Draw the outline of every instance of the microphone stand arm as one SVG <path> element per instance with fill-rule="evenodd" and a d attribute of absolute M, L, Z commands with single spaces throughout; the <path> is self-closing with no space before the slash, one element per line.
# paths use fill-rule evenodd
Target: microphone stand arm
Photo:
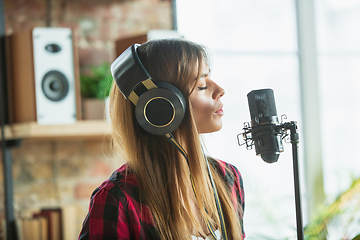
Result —
<path fill-rule="evenodd" d="M 303 226 L 302 215 L 301 198 L 300 191 L 299 170 L 299 163 L 298 150 L 299 136 L 298 132 L 297 123 L 293 121 L 292 122 L 284 123 L 283 122 L 282 127 L 288 130 L 290 130 L 290 141 L 292 145 L 293 161 L 294 182 L 295 200 L 296 213 L 297 231 L 297 239 L 299 240 L 303 240 L 304 238 Z"/>

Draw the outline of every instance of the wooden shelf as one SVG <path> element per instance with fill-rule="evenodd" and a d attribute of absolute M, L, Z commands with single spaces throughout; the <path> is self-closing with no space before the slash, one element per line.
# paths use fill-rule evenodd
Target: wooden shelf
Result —
<path fill-rule="evenodd" d="M 77 138 L 86 139 L 100 139 L 110 135 L 111 132 L 110 123 L 102 120 L 86 120 L 84 121 L 79 121 L 74 124 L 66 125 L 38 125 L 37 122 L 31 122 L 8 125 L 5 128 L 5 138 L 8 139 L 73 139 Z"/>

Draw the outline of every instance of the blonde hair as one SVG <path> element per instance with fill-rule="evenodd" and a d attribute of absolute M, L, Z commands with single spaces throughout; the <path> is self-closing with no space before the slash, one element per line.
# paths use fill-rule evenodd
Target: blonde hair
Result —
<path fill-rule="evenodd" d="M 113 147 L 123 155 L 127 161 L 129 166 L 135 173 L 141 192 L 141 199 L 151 210 L 156 228 L 159 232 L 161 239 L 172 239 L 176 240 L 189 239 L 194 232 L 203 235 L 202 223 L 208 221 L 214 226 L 220 229 L 220 222 L 215 204 L 214 195 L 209 178 L 205 160 L 201 148 L 201 144 L 194 119 L 189 97 L 198 78 L 202 61 L 208 61 L 206 49 L 202 46 L 185 40 L 166 39 L 146 42 L 138 48 L 139 57 L 154 81 L 168 82 L 181 90 L 187 102 L 187 106 L 184 118 L 179 127 L 172 134 L 188 153 L 189 164 L 173 146 L 162 136 L 153 135 L 143 130 L 137 122 L 134 113 L 134 107 L 132 103 L 124 98 L 116 86 L 112 87 L 110 105 L 110 113 L 113 133 L 112 140 Z M 224 212 L 229 239 L 243 239 L 238 214 L 241 210 L 239 205 L 236 210 L 236 202 L 225 182 L 212 165 L 211 169 Z M 190 176 L 190 171 L 196 191 L 196 197 L 192 190 Z M 202 219 L 196 218 L 199 211 Z"/>

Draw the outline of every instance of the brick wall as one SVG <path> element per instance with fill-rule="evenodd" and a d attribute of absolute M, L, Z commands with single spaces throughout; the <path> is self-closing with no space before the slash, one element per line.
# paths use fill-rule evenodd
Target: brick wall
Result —
<path fill-rule="evenodd" d="M 6 0 L 4 2 L 5 11 L 6 33 L 9 35 L 17 31 L 34 27 L 44 27 L 48 26 L 57 27 L 69 27 L 75 30 L 79 39 L 77 39 L 80 58 L 80 67 L 83 68 L 89 65 L 97 65 L 105 61 L 113 61 L 116 56 L 114 54 L 114 41 L 118 39 L 145 33 L 149 30 L 154 29 L 171 29 L 172 25 L 171 8 L 171 1 L 150 0 L 87 0 Z"/>
<path fill-rule="evenodd" d="M 115 159 L 109 148 L 109 142 L 105 140 L 45 141 L 24 140 L 21 147 L 14 148 L 12 151 L 13 160 L 14 206 L 16 216 L 26 216 L 43 208 L 51 208 L 69 206 L 75 207 L 76 211 L 75 217 L 78 231 L 79 230 L 88 208 L 89 198 L 92 192 L 101 182 L 109 177 L 114 170 L 120 166 L 123 162 Z"/>
<path fill-rule="evenodd" d="M 26 0 L 4 0 L 6 28 L 6 36 L 21 30 L 37 27 L 51 26 L 56 27 L 70 27 L 76 31 L 79 54 L 80 71 L 86 71 L 87 67 L 100 64 L 105 61 L 112 62 L 115 58 L 115 40 L 144 33 L 152 29 L 171 29 L 171 1 L 149 0 L 132 0 L 126 1 L 104 0 L 100 1 L 88 0 Z M 30 212 L 44 207 L 73 206 L 76 210 L 76 228 L 79 230 L 88 208 L 90 194 L 102 181 L 108 178 L 113 171 L 121 165 L 122 161 L 114 160 L 106 140 L 72 140 L 68 141 L 24 140 L 21 147 L 12 149 L 13 163 L 14 193 L 14 204 L 16 215 L 25 215 Z M 0 167 L 0 219 L 4 219 L 4 210 L 3 199 L 4 195 L 2 161 Z"/>

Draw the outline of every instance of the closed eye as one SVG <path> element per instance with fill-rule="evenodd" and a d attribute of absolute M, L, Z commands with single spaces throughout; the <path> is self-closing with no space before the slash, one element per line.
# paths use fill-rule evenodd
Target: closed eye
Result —
<path fill-rule="evenodd" d="M 209 87 L 206 86 L 204 87 L 198 87 L 199 90 L 205 90 Z"/>

